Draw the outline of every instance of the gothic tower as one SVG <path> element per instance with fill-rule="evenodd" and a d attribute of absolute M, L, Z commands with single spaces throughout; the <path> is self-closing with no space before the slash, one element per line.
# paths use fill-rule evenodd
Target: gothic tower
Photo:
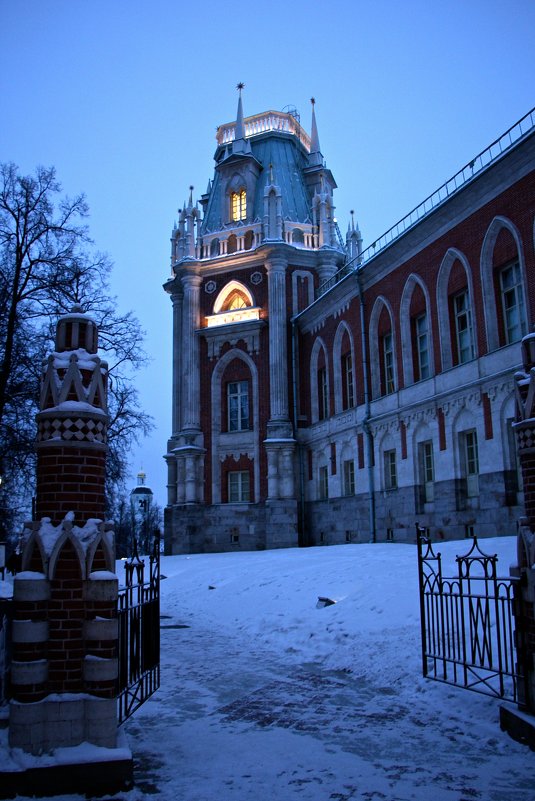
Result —
<path fill-rule="evenodd" d="M 173 376 L 172 431 L 165 457 L 168 465 L 168 504 L 165 511 L 165 539 L 167 553 L 295 546 L 298 542 L 296 432 L 300 420 L 293 378 L 291 319 L 314 300 L 316 289 L 344 264 L 344 246 L 334 215 L 333 191 L 337 186 L 321 152 L 313 102 L 311 136 L 301 127 L 297 112 L 270 111 L 244 118 L 240 86 L 236 120 L 218 127 L 214 175 L 199 203 L 194 203 L 192 186 L 172 233 L 171 277 L 164 286 L 173 304 Z"/>

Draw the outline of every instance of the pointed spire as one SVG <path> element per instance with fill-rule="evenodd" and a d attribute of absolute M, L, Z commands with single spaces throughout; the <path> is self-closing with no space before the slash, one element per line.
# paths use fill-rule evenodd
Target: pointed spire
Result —
<path fill-rule="evenodd" d="M 315 114 L 315 98 L 313 97 L 311 98 L 312 112 L 311 137 L 311 145 L 310 152 L 312 153 L 321 152 Z"/>
<path fill-rule="evenodd" d="M 190 185 L 189 188 L 190 193 L 189 195 L 188 208 L 191 209 L 193 208 L 193 195 L 192 197 L 193 189 L 194 189 L 193 185 Z"/>
<path fill-rule="evenodd" d="M 239 82 L 236 87 L 239 93 L 238 107 L 237 112 L 235 134 L 235 141 L 241 139 L 245 139 L 245 134 L 243 114 L 242 99 L 241 93 L 245 85 L 243 82 Z"/>
<path fill-rule="evenodd" d="M 312 112 L 311 135 L 310 153 L 308 159 L 310 166 L 319 167 L 323 167 L 323 158 L 321 153 L 318 133 L 315 112 L 315 98 L 311 97 Z"/>

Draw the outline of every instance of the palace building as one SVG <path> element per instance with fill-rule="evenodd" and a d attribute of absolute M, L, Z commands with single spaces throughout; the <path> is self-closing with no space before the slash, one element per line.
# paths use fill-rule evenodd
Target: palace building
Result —
<path fill-rule="evenodd" d="M 192 189 L 172 233 L 171 276 L 164 286 L 173 307 L 173 362 L 172 433 L 167 445 L 168 504 L 165 510 L 165 543 L 167 553 L 236 550 L 369 541 L 413 541 L 417 521 L 436 539 L 513 534 L 523 509 L 522 489 L 511 425 L 515 414 L 514 373 L 521 365 L 520 340 L 535 320 L 535 114 L 526 116 L 366 250 L 353 216 L 343 239 L 334 216 L 335 180 L 321 152 L 313 104 L 310 137 L 295 112 L 267 112 L 244 118 L 240 93 L 236 121 L 218 127 L 214 174 L 200 200 L 194 203 Z"/>

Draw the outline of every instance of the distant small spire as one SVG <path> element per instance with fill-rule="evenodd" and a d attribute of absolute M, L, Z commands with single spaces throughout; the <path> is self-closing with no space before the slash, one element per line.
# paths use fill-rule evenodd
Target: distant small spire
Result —
<path fill-rule="evenodd" d="M 315 113 L 315 104 L 316 102 L 314 97 L 311 98 L 312 112 L 311 137 L 311 145 L 310 150 L 311 154 L 321 152 L 318 133 L 316 120 Z"/>
<path fill-rule="evenodd" d="M 193 205 L 193 199 L 192 195 L 194 187 L 192 186 L 194 185 L 190 185 L 189 188 L 190 193 L 189 198 L 189 206 L 192 207 Z"/>
<path fill-rule="evenodd" d="M 236 87 L 239 93 L 238 107 L 237 112 L 235 134 L 235 140 L 245 139 L 245 134 L 243 114 L 242 99 L 242 90 L 245 86 L 244 82 L 239 82 Z"/>

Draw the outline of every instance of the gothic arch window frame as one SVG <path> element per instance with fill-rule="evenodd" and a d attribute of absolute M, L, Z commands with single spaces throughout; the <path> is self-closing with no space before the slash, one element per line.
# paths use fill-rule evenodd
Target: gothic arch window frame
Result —
<path fill-rule="evenodd" d="M 255 308 L 254 297 L 248 288 L 241 282 L 234 279 L 225 284 L 218 294 L 214 302 L 213 309 L 213 314 L 217 314 L 225 311 L 229 300 L 234 293 L 239 293 L 243 298 L 248 300 L 247 306 Z"/>
<path fill-rule="evenodd" d="M 247 183 L 244 177 L 241 173 L 235 172 L 226 184 L 225 191 L 226 203 L 228 210 L 228 222 L 238 224 L 244 222 L 247 218 L 247 214 L 249 201 L 247 187 Z M 236 202 L 236 214 L 235 211 L 235 200 Z"/>
<path fill-rule="evenodd" d="M 475 359 L 478 354 L 478 346 L 474 323 L 474 298 L 472 272 L 468 259 L 461 251 L 455 248 L 448 248 L 439 267 L 436 289 L 436 297 L 442 372 L 453 367 L 453 356 L 451 344 L 452 334 L 450 322 L 448 284 L 453 264 L 458 260 L 463 267 L 466 275 L 470 310 L 472 321 L 472 344 Z"/>
<path fill-rule="evenodd" d="M 249 370 L 251 378 L 252 400 L 252 428 L 246 431 L 225 433 L 226 439 L 236 437 L 242 441 L 246 439 L 253 443 L 253 475 L 254 497 L 256 502 L 260 497 L 260 479 L 259 460 L 260 456 L 259 441 L 259 387 L 258 370 L 252 358 L 243 350 L 236 348 L 230 348 L 218 361 L 213 370 L 211 380 L 211 407 L 212 411 L 211 420 L 212 442 L 212 504 L 221 503 L 221 472 L 219 468 L 221 453 L 226 453 L 220 440 L 222 432 L 221 427 L 222 414 L 221 403 L 222 380 L 227 366 L 236 358 L 240 359 L 245 363 Z"/>
<path fill-rule="evenodd" d="M 511 220 L 501 215 L 496 215 L 486 230 L 481 249 L 480 264 L 480 270 L 487 343 L 487 350 L 491 352 L 501 347 L 498 327 L 497 304 L 499 300 L 495 293 L 494 282 L 493 255 L 497 239 L 503 228 L 509 231 L 515 242 L 523 284 L 524 298 L 524 321 L 528 331 L 532 325 L 529 316 L 529 308 L 527 302 L 527 286 L 525 260 L 521 237 L 517 228 Z"/>
<path fill-rule="evenodd" d="M 351 329 L 345 320 L 341 320 L 337 328 L 334 339 L 333 344 L 334 401 L 335 405 L 334 413 L 337 414 L 347 409 L 354 408 L 357 404 L 356 382 L 355 369 L 356 365 L 354 344 Z M 352 406 L 345 407 L 343 395 L 342 356 L 342 344 L 345 332 L 347 332 L 349 339 L 353 378 L 352 377 L 353 402 Z"/>
<path fill-rule="evenodd" d="M 396 341 L 393 309 L 386 297 L 379 295 L 375 300 L 370 317 L 368 342 L 369 340 L 371 392 L 372 399 L 376 399 L 381 397 L 381 378 L 379 336 L 378 330 L 380 317 L 384 306 L 390 318 L 392 338 L 393 356 L 394 390 L 395 393 L 399 387 L 397 372 Z"/>
<path fill-rule="evenodd" d="M 429 379 L 435 374 L 432 321 L 430 298 L 429 291 L 425 282 L 417 273 L 411 273 L 407 278 L 402 293 L 400 305 L 400 322 L 402 359 L 404 386 L 415 384 L 413 357 L 413 340 L 411 326 L 410 308 L 413 294 L 417 286 L 421 288 L 425 301 L 425 310 L 428 326 L 427 330 L 429 359 Z"/>
<path fill-rule="evenodd" d="M 317 423 L 329 418 L 330 414 L 330 407 L 329 403 L 330 393 L 329 368 L 328 349 L 322 337 L 318 336 L 315 341 L 311 352 L 310 367 L 311 423 Z M 318 373 L 318 366 L 319 354 L 322 349 L 324 353 L 326 381 L 327 415 L 320 418 L 319 413 Z"/>

